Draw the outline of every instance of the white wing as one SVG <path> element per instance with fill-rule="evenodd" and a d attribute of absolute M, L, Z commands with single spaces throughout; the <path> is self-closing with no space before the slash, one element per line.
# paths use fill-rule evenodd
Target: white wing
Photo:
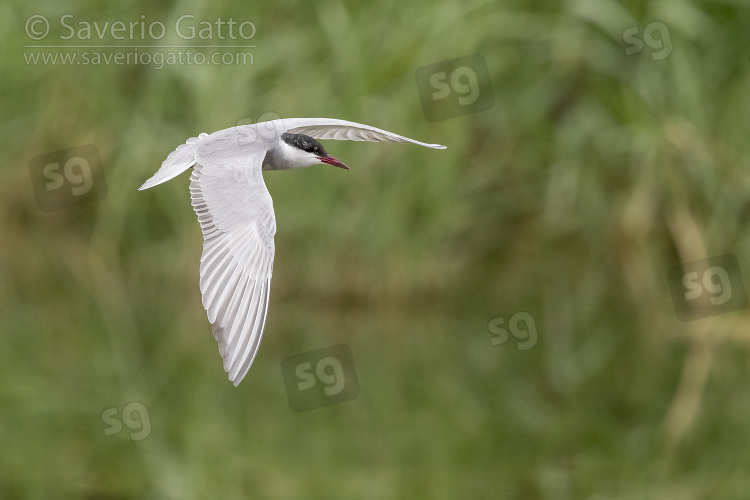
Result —
<path fill-rule="evenodd" d="M 312 119 L 288 119 L 283 121 L 289 132 L 303 134 L 319 139 L 347 140 L 358 141 L 410 143 L 436 149 L 445 149 L 446 146 L 435 144 L 429 144 L 418 141 L 390 132 L 370 126 L 344 120 L 310 118 Z"/>
<path fill-rule="evenodd" d="M 262 178 L 262 161 L 267 151 L 250 147 L 238 148 L 235 141 L 230 140 L 231 146 L 220 139 L 199 145 L 196 154 L 196 161 L 190 184 L 192 203 L 205 237 L 200 268 L 200 287 L 203 301 L 230 380 L 237 386 L 249 370 L 260 345 L 267 314 L 274 254 L 273 239 L 276 229 L 272 200 Z"/>
<path fill-rule="evenodd" d="M 435 144 L 428 144 L 364 124 L 344 120 L 321 118 L 288 118 L 225 129 L 214 134 L 223 136 L 234 135 L 252 143 L 275 143 L 281 134 L 285 132 L 304 134 L 317 139 L 324 139 L 381 142 L 389 142 L 410 143 L 436 149 L 445 149 L 446 146 Z"/>

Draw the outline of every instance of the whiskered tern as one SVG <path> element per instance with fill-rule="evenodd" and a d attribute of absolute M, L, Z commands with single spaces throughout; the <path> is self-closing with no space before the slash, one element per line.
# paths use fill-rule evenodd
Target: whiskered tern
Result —
<path fill-rule="evenodd" d="M 147 189 L 167 181 L 192 167 L 190 189 L 192 205 L 200 223 L 204 239 L 200 268 L 200 287 L 202 298 L 229 379 L 236 387 L 247 373 L 258 351 L 267 316 L 274 255 L 274 237 L 276 229 L 272 200 L 263 180 L 262 171 L 301 168 L 319 164 L 327 164 L 349 170 L 344 163 L 327 153 L 317 139 L 410 143 L 436 149 L 446 149 L 441 145 L 424 143 L 370 126 L 343 120 L 319 118 L 295 118 L 275 120 L 230 128 L 188 139 L 167 157 L 156 174 L 144 183 L 138 190 Z"/>

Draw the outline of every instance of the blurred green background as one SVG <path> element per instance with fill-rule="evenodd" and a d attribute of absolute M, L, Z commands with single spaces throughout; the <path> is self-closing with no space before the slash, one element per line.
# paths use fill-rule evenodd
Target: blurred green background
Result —
<path fill-rule="evenodd" d="M 744 273 L 749 271 L 750 115 L 750 9 L 741 2 L 571 0 L 559 3 L 511 1 L 245 2 L 12 2 L 0 4 L 2 31 L 0 229 L 0 498 L 294 499 L 309 498 L 696 499 L 748 498 L 750 488 L 750 399 L 747 308 L 686 323 L 677 320 L 666 276 L 676 264 L 732 253 Z M 197 287 L 202 237 L 188 198 L 188 173 L 146 192 L 136 190 L 186 138 L 271 116 L 344 118 L 449 147 L 444 152 L 399 144 L 325 141 L 326 150 L 352 167 L 351 173 L 326 166 L 264 174 L 274 202 L 278 228 L 272 296 L 264 339 L 254 365 L 238 389 L 227 381 Z M 59 17 L 71 13 L 70 22 L 161 21 L 169 28 L 163 44 L 191 43 L 175 37 L 172 25 L 185 13 L 199 20 L 251 20 L 256 26 L 252 65 L 28 64 L 29 44 L 61 43 Z M 289 355 L 342 343 L 352 349 L 362 394 L 354 401 L 298 413 L 289 408 L 280 363 Z M 47 213 L 37 207 L 28 166 L 34 156 L 92 143 L 101 153 L 109 193 L 99 202 Z M 486 59 L 496 104 L 489 110 L 434 122 L 426 119 L 414 77 L 419 67 L 477 53 Z M 101 412 L 142 401 L 151 429 L 145 440 L 131 441 L 129 428 L 108 437 Z M 495 346 L 488 324 L 527 311 L 539 332 L 536 346 L 519 351 L 516 338 Z M 51 19 L 52 33 L 43 41 L 30 40 L 23 27 L 33 14 Z M 665 25 L 638 50 L 635 43 L 654 20 Z M 95 34 L 83 43 L 128 43 Z"/>

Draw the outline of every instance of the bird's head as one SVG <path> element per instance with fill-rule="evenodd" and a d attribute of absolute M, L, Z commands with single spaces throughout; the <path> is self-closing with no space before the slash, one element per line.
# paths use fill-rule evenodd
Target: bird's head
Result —
<path fill-rule="evenodd" d="M 301 167 L 319 164 L 327 164 L 348 170 L 350 168 L 339 160 L 328 154 L 320 143 L 315 139 L 309 136 L 302 134 L 287 133 L 281 134 L 281 139 L 286 145 L 290 146 L 289 155 L 294 157 L 289 159 L 295 162 Z"/>

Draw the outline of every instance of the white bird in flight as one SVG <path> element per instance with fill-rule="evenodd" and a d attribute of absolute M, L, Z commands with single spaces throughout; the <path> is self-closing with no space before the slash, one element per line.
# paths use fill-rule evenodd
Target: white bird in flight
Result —
<path fill-rule="evenodd" d="M 276 229 L 272 200 L 263 180 L 262 171 L 301 168 L 319 164 L 327 164 L 349 170 L 346 165 L 326 152 L 317 139 L 411 143 L 435 149 L 446 149 L 443 145 L 424 143 L 370 126 L 343 120 L 319 118 L 295 118 L 275 120 L 230 128 L 188 139 L 167 157 L 157 172 L 138 189 L 144 190 L 170 180 L 193 166 L 190 187 L 192 205 L 198 217 L 204 239 L 200 268 L 200 287 L 202 298 L 229 379 L 236 387 L 247 373 L 258 351 L 267 316 L 274 255 L 274 237 Z"/>

